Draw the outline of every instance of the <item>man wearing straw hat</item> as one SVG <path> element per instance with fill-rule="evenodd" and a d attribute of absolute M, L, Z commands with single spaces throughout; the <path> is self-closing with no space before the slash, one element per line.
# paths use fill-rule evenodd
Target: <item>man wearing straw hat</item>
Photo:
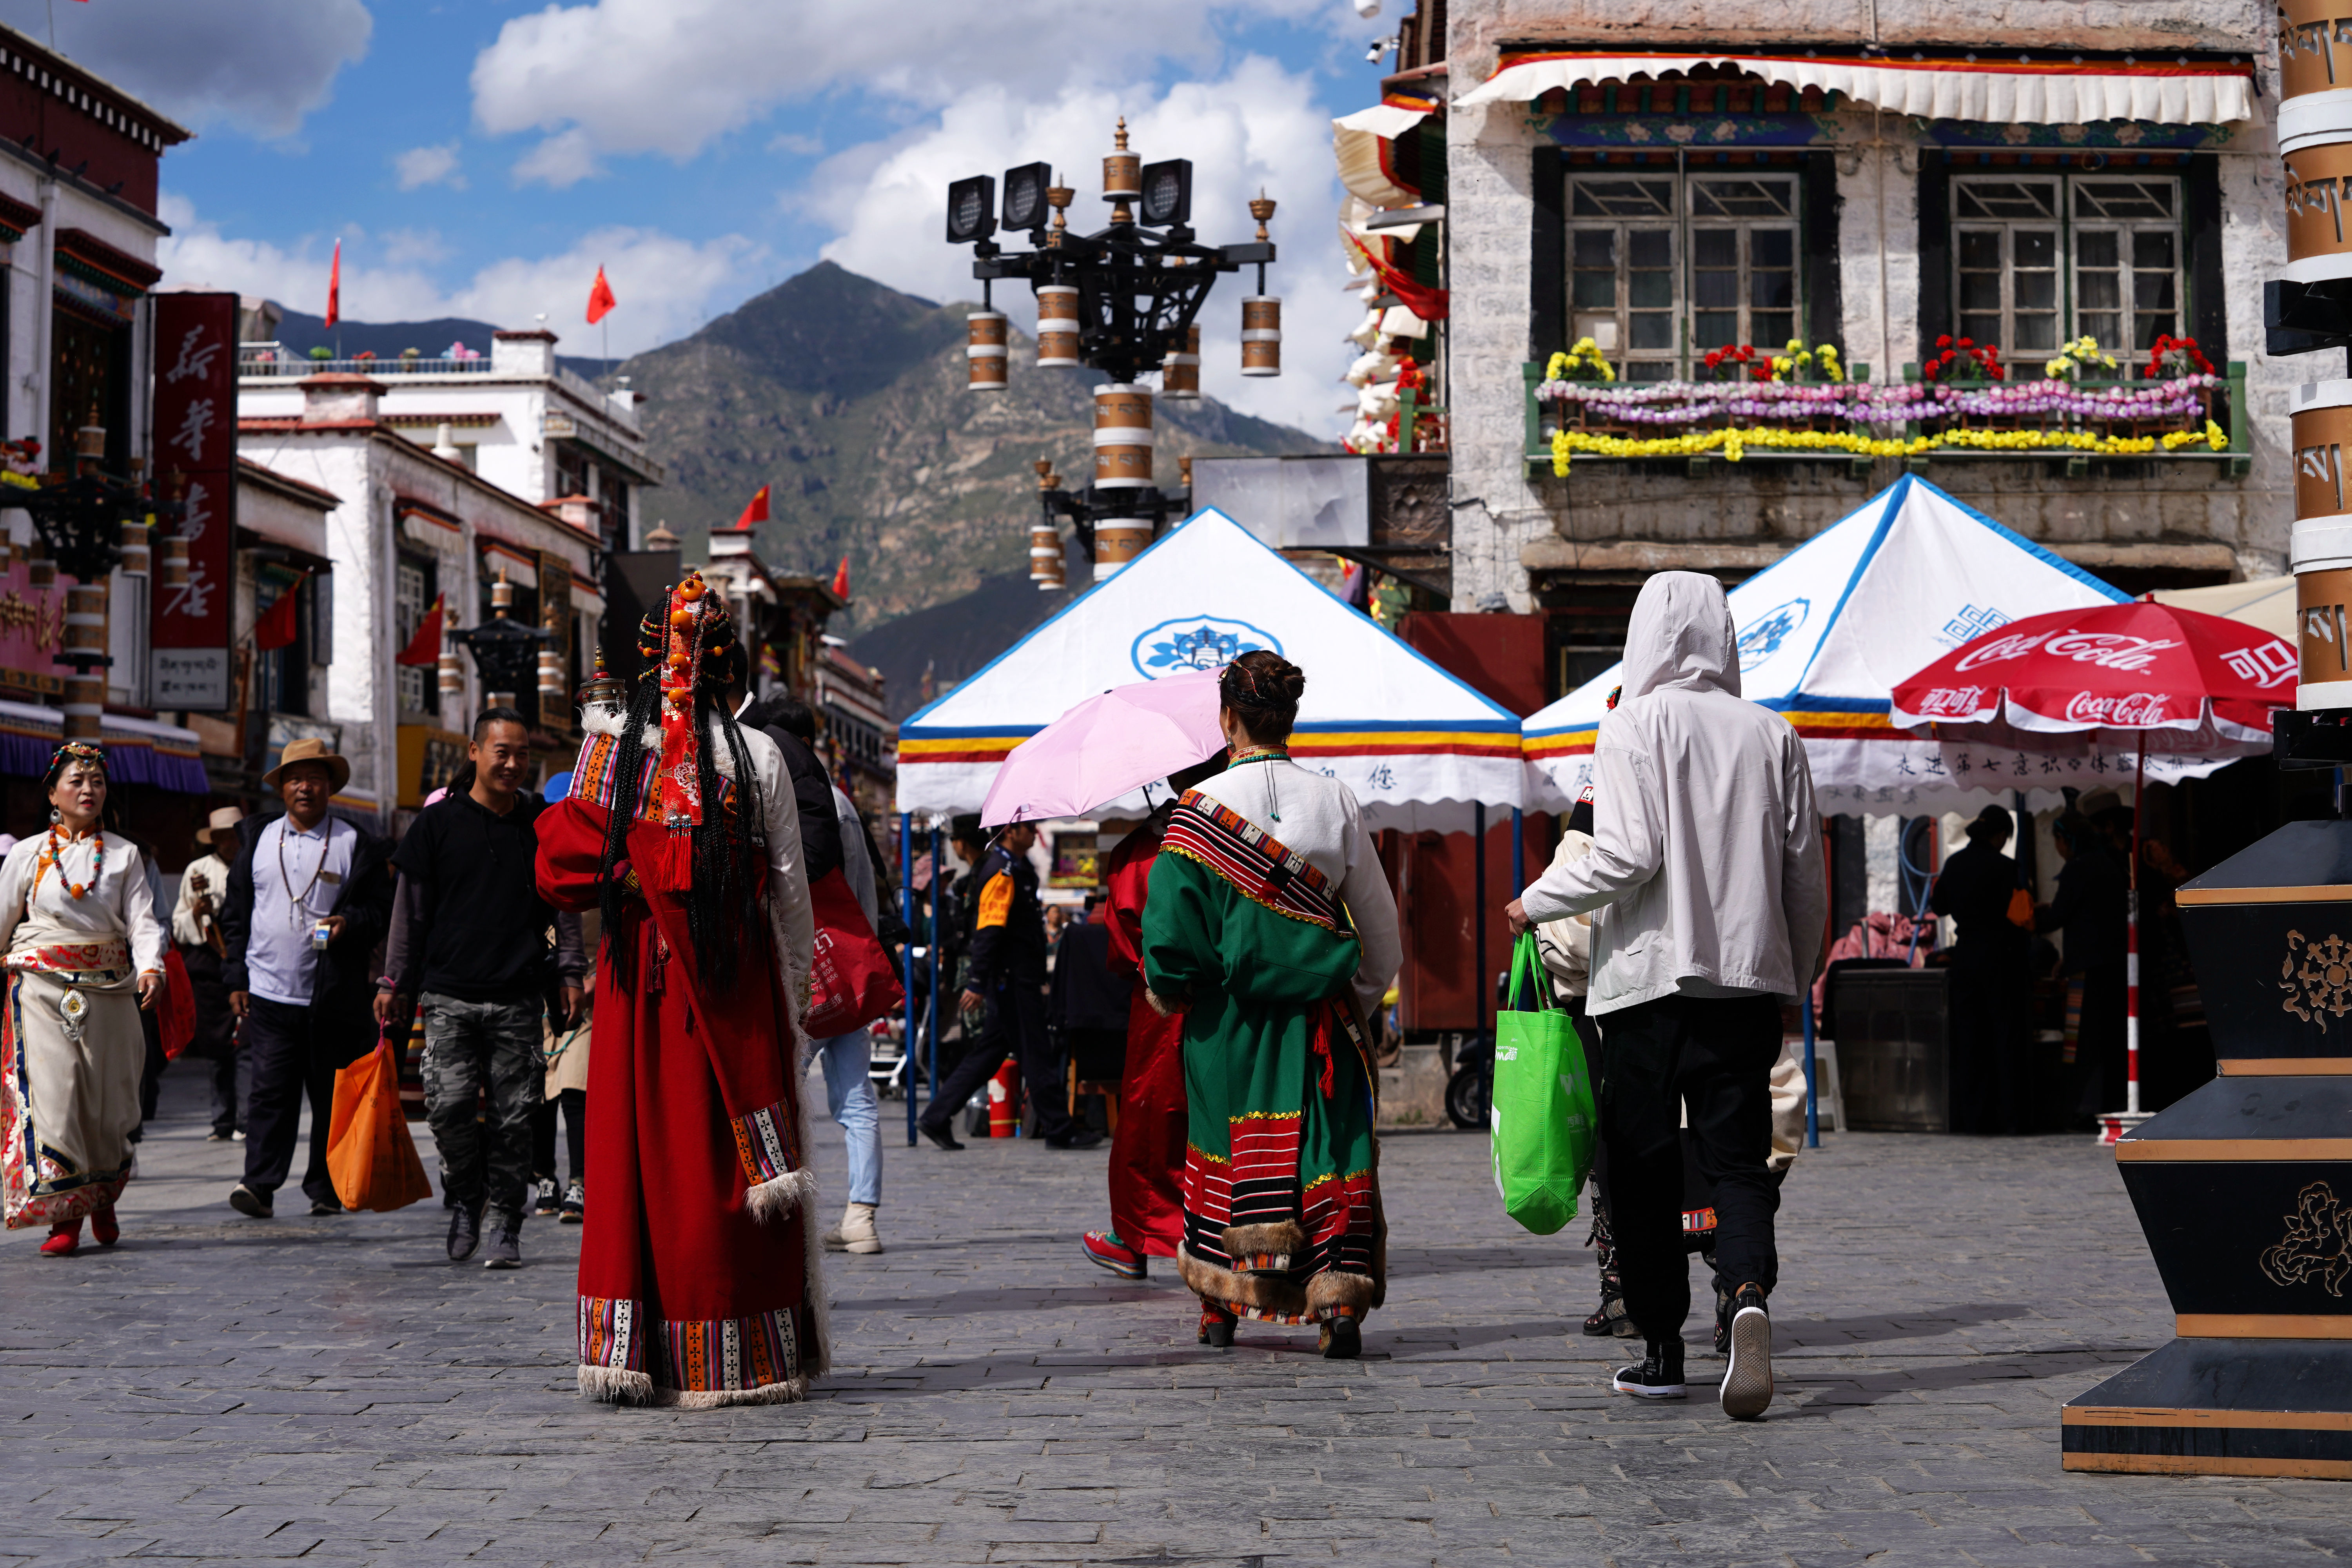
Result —
<path fill-rule="evenodd" d="M 195 1003 L 196 1028 L 187 1054 L 213 1064 L 213 1116 L 208 1142 L 227 1142 L 243 1134 L 244 1120 L 237 1092 L 237 1058 L 241 1044 L 221 973 L 226 944 L 217 919 L 226 906 L 228 873 L 237 850 L 243 812 L 233 805 L 212 811 L 206 827 L 194 836 L 210 852 L 192 861 L 184 873 L 172 918 L 173 935 L 181 946 Z"/>
<path fill-rule="evenodd" d="M 230 873 L 221 923 L 227 942 L 223 971 L 233 1010 L 243 1022 L 250 1070 L 245 1178 L 229 1196 L 231 1206 L 252 1218 L 274 1217 L 274 1193 L 290 1174 L 303 1100 L 309 1099 L 312 1121 L 310 1151 L 301 1186 L 316 1215 L 342 1212 L 326 1166 L 334 1073 L 367 1051 L 374 1040 L 371 954 L 388 929 L 393 900 L 389 842 L 327 814 L 331 797 L 349 781 L 350 765 L 320 739 L 291 741 L 263 782 L 283 798 L 287 809 L 247 836 Z"/>

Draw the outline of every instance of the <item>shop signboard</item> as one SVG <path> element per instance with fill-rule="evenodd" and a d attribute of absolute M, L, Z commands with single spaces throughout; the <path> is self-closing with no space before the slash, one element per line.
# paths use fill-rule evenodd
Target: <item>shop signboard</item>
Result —
<path fill-rule="evenodd" d="M 152 601 L 151 690 L 155 708 L 218 712 L 232 707 L 231 615 L 236 451 L 236 342 L 238 296 L 227 293 L 164 293 L 154 296 L 156 334 L 152 473 L 163 495 L 177 490 L 185 509 L 177 531 L 189 548 L 185 581 L 160 570 Z"/>
<path fill-rule="evenodd" d="M 61 693 L 64 681 L 53 664 L 62 638 L 63 589 L 53 581 L 42 586 L 32 585 L 32 567 L 20 552 L 12 551 L 7 566 L 0 571 L 0 691 L 10 693 Z"/>

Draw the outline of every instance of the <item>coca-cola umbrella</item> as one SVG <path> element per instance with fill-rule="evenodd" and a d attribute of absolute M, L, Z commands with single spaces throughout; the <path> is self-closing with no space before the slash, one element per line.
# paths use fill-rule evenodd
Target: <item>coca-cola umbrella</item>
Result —
<path fill-rule="evenodd" d="M 2123 752 L 2136 756 L 2126 981 L 2127 1103 L 2102 1119 L 2107 1142 L 2144 1116 L 2139 1108 L 2137 889 L 2140 785 L 2151 753 L 2168 763 L 2212 762 L 2269 751 L 2273 711 L 2293 705 L 2299 655 L 2287 642 L 2242 623 L 2168 605 L 2136 601 L 2041 615 L 2008 624 L 1966 643 L 1895 686 L 1890 707 L 1894 725 L 1930 731 L 1940 741 L 2099 757 Z"/>

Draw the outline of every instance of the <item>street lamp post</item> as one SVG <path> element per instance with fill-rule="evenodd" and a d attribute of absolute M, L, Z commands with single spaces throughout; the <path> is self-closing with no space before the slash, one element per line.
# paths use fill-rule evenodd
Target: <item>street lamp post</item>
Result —
<path fill-rule="evenodd" d="M 450 633 L 450 640 L 469 648 L 483 683 L 486 707 L 518 707 L 520 694 L 527 689 L 561 695 L 562 689 L 562 675 L 541 658 L 542 649 L 551 650 L 557 635 L 551 628 L 529 626 L 510 617 L 514 591 L 503 570 L 492 588 L 493 618 L 477 626 Z"/>
<path fill-rule="evenodd" d="M 131 457 L 128 478 L 103 471 L 107 436 L 93 408 L 89 424 L 78 430 L 73 473 L 10 474 L 0 505 L 26 510 L 55 565 L 78 580 L 66 593 L 62 647 L 55 659 L 73 670 L 66 679 L 62 727 L 65 739 L 97 741 L 100 732 L 110 658 L 109 580 L 115 568 L 126 564 L 143 571 L 152 559 L 152 542 L 158 521 L 174 524 L 184 509 L 176 497 L 159 505 L 143 478 L 144 459 Z M 166 538 L 166 569 L 185 571 L 185 542 Z M 35 456 L 37 446 L 11 443 L 11 456 L 21 461 Z"/>
<path fill-rule="evenodd" d="M 1090 235 L 1070 230 L 1066 214 L 1076 195 L 1041 162 L 1013 168 L 1003 174 L 1002 227 L 1027 233 L 1032 250 L 1010 253 L 998 246 L 997 180 L 984 174 L 955 181 L 948 188 L 947 240 L 974 247 L 973 276 L 983 283 L 983 307 L 969 317 L 969 385 L 973 392 L 1002 391 L 1008 383 L 1007 321 L 992 303 L 992 283 L 1003 279 L 1027 281 L 1039 302 L 1038 362 L 1041 366 L 1086 366 L 1111 378 L 1096 391 L 1093 482 L 1067 490 L 1041 461 L 1041 521 L 1030 529 L 1032 578 L 1045 590 L 1062 586 L 1058 523 L 1069 520 L 1099 582 L 1117 572 L 1189 505 L 1188 491 L 1163 491 L 1154 487 L 1153 390 L 1142 379 L 1158 374 L 1160 395 L 1198 397 L 1199 312 L 1218 275 L 1255 267 L 1258 291 L 1243 300 L 1242 374 L 1258 376 L 1280 374 L 1280 300 L 1265 292 L 1265 268 L 1277 258 L 1266 226 L 1276 205 L 1262 195 L 1248 205 L 1258 226 L 1254 242 L 1220 247 L 1200 245 L 1190 226 L 1192 172 L 1189 159 L 1142 164 L 1121 119 L 1104 164 L 1104 199 L 1113 204 L 1109 226 Z"/>

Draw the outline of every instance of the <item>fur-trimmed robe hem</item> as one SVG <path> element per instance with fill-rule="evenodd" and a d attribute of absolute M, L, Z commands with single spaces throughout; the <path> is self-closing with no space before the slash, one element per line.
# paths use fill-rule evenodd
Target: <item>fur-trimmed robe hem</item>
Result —
<path fill-rule="evenodd" d="M 1264 1254 L 1272 1254 L 1287 1258 L 1305 1253 L 1309 1246 L 1304 1227 L 1294 1219 L 1278 1222 L 1230 1226 L 1223 1233 L 1222 1239 L 1227 1257 L 1238 1259 Z"/>
<path fill-rule="evenodd" d="M 764 1223 L 773 1223 L 788 1217 L 802 1205 L 813 1204 L 816 1196 L 816 1180 L 813 1170 L 803 1168 L 747 1187 L 744 1199 L 746 1211 L 753 1219 Z"/>
<path fill-rule="evenodd" d="M 618 1368 L 582 1363 L 576 1367 L 578 1392 L 584 1397 L 603 1402 L 625 1405 L 646 1405 L 654 1402 L 655 1391 L 651 1374 Z"/>
<path fill-rule="evenodd" d="M 1359 1320 L 1371 1308 L 1377 1288 L 1374 1279 L 1367 1276 L 1329 1270 L 1311 1277 L 1303 1288 L 1284 1276 L 1244 1275 L 1193 1256 L 1180 1243 L 1175 1261 L 1183 1285 L 1202 1300 L 1237 1313 L 1265 1319 L 1320 1322 L 1332 1307 L 1349 1307 Z"/>

